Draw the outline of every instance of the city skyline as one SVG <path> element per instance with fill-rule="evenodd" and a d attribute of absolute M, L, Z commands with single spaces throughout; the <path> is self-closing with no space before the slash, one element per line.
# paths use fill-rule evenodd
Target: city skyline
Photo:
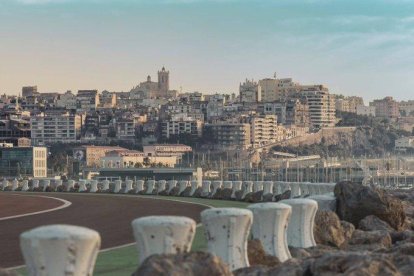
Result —
<path fill-rule="evenodd" d="M 238 84 L 247 78 L 256 80 L 272 76 L 276 70 L 278 78 L 288 77 L 303 84 L 326 84 L 332 93 L 363 96 L 366 101 L 391 95 L 398 100 L 408 100 L 412 94 L 411 88 L 414 84 L 410 77 L 414 70 L 411 60 L 413 56 L 412 37 L 414 22 L 413 16 L 414 4 L 409 1 L 334 1 L 243 1 L 123 1 L 35 0 L 0 0 L 0 32 L 2 39 L 0 46 L 0 92 L 18 95 L 22 86 L 37 85 L 42 92 L 63 92 L 67 90 L 92 89 L 115 91 L 128 91 L 134 86 L 145 80 L 148 74 L 155 78 L 157 70 L 163 66 L 171 71 L 171 88 L 208 93 L 238 93 Z"/>

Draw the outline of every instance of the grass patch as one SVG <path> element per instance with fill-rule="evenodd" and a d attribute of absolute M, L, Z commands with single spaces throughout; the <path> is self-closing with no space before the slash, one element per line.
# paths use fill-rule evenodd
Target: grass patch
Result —
<path fill-rule="evenodd" d="M 134 245 L 123 247 L 99 253 L 94 270 L 94 275 L 103 276 L 115 275 L 120 276 L 129 276 L 137 269 L 138 257 L 137 247 Z M 150 196 L 140 196 L 138 197 L 181 201 L 208 205 L 217 208 L 227 207 L 246 208 L 250 203 L 235 201 L 216 200 L 185 197 L 172 197 Z M 192 246 L 192 251 L 205 251 L 207 248 L 207 243 L 204 236 L 204 230 L 202 226 L 198 226 Z M 14 271 L 19 275 L 27 275 L 25 267 Z"/>

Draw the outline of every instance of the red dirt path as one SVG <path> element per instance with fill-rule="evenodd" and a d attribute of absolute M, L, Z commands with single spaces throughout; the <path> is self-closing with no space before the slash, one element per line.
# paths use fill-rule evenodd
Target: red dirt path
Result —
<path fill-rule="evenodd" d="M 30 196 L 17 196 L 13 194 L 7 193 L 0 193 L 0 218 L 1 218 L 29 213 L 41 211 L 49 209 L 55 208 L 64 204 L 64 203 L 58 200 L 50 198 L 46 198 Z"/>
<path fill-rule="evenodd" d="M 207 207 L 198 205 L 162 200 L 156 200 L 148 198 L 140 198 L 133 196 L 100 195 L 82 194 L 45 193 L 35 193 L 39 195 L 46 195 L 67 200 L 73 204 L 66 208 L 51 212 L 30 216 L 0 221 L 0 267 L 10 267 L 24 264 L 19 245 L 19 234 L 25 231 L 41 225 L 54 224 L 69 224 L 83 226 L 96 230 L 100 233 L 102 241 L 102 249 L 134 242 L 131 225 L 131 221 L 138 217 L 153 215 L 181 215 L 190 217 L 200 222 L 200 212 Z M 4 193 L 0 193 L 0 201 L 3 200 Z M 22 196 L 16 196 L 16 200 L 21 200 Z"/>

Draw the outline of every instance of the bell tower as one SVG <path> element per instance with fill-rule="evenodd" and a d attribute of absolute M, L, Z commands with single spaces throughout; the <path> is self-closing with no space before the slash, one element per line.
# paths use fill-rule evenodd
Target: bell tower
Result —
<path fill-rule="evenodd" d="M 167 71 L 166 72 L 165 67 L 162 67 L 161 71 L 158 71 L 158 87 L 159 91 L 162 96 L 166 96 L 169 89 L 169 71 Z"/>

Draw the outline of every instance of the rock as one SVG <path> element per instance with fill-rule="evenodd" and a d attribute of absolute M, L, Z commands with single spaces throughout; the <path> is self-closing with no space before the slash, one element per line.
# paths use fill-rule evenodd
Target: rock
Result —
<path fill-rule="evenodd" d="M 170 196 L 178 196 L 179 194 L 179 189 L 180 191 L 179 187 L 173 187 L 169 193 L 167 194 Z"/>
<path fill-rule="evenodd" d="M 291 190 L 288 190 L 286 191 L 282 193 L 283 194 L 275 195 L 274 200 L 276 202 L 286 199 L 290 199 L 291 197 Z"/>
<path fill-rule="evenodd" d="M 192 189 L 191 187 L 186 187 L 183 192 L 181 192 L 179 196 L 185 197 L 189 197 Z"/>
<path fill-rule="evenodd" d="M 383 248 L 390 248 L 392 244 L 392 240 L 391 237 L 387 231 L 367 231 L 355 230 L 351 238 L 348 243 L 347 249 L 354 251 L 372 251 L 377 250 Z"/>
<path fill-rule="evenodd" d="M 400 200 L 387 194 L 386 192 L 380 189 L 362 186 L 361 184 L 348 181 L 343 181 L 335 185 L 334 193 L 337 199 L 337 213 L 341 220 L 349 221 L 355 225 L 358 225 L 360 220 L 370 215 L 374 215 L 387 223 L 396 230 L 403 230 L 406 217 L 403 206 Z"/>
<path fill-rule="evenodd" d="M 1 268 L 0 269 L 0 276 L 17 276 L 17 274 L 15 272 Z"/>
<path fill-rule="evenodd" d="M 374 215 L 370 215 L 361 220 L 358 225 L 358 229 L 360 229 L 366 231 L 373 231 L 378 230 L 389 231 L 393 231 L 393 228 L 387 223 L 383 221 Z"/>
<path fill-rule="evenodd" d="M 267 275 L 272 276 L 296 276 L 309 275 L 305 273 L 308 269 L 310 264 L 310 262 L 304 262 L 300 260 L 295 259 L 291 259 L 284 262 L 280 265 L 275 268 L 269 269 Z"/>
<path fill-rule="evenodd" d="M 234 271 L 233 270 L 233 275 L 238 276 L 261 276 L 268 275 L 269 267 L 264 266 L 260 265 L 254 265 L 256 266 L 252 266 L 238 269 Z"/>
<path fill-rule="evenodd" d="M 243 197 L 244 191 L 242 190 L 238 190 L 240 191 L 236 191 L 235 194 L 235 199 L 238 201 L 242 200 L 242 195 Z"/>
<path fill-rule="evenodd" d="M 395 245 L 390 248 L 382 249 L 376 251 L 376 253 L 398 254 L 403 255 L 409 255 L 414 256 L 414 243 L 403 243 L 401 244 Z"/>
<path fill-rule="evenodd" d="M 291 255 L 293 258 L 302 259 L 311 257 L 311 255 L 307 250 L 303 248 L 289 247 L 289 252 L 290 250 Z"/>
<path fill-rule="evenodd" d="M 347 241 L 351 239 L 354 231 L 355 231 L 355 227 L 352 223 L 345 221 L 341 221 L 341 225 L 344 235 L 345 240 Z"/>
<path fill-rule="evenodd" d="M 278 258 L 274 256 L 268 255 L 265 252 L 260 240 L 254 239 L 256 240 L 249 240 L 248 243 L 248 257 L 250 265 L 254 266 L 255 265 L 262 265 L 270 267 L 280 264 L 280 262 Z"/>
<path fill-rule="evenodd" d="M 201 188 L 203 187 L 198 187 L 195 191 L 193 195 L 191 196 L 198 198 L 200 198 L 202 194 L 203 189 Z"/>
<path fill-rule="evenodd" d="M 263 191 L 260 191 L 256 192 L 252 192 L 247 194 L 244 199 L 245 202 L 257 203 L 262 201 Z"/>
<path fill-rule="evenodd" d="M 157 194 L 163 196 L 168 196 L 169 195 L 168 190 L 169 189 L 166 189 L 162 191 Z"/>
<path fill-rule="evenodd" d="M 397 254 L 393 254 L 389 255 L 395 267 L 397 267 L 400 273 L 405 276 L 409 276 L 413 275 L 414 260 L 414 256 L 409 255 Z"/>
<path fill-rule="evenodd" d="M 192 276 L 207 276 L 220 275 L 229 276 L 233 275 L 226 264 L 218 257 L 206 252 L 191 252 L 189 253 L 170 254 L 156 255 L 152 255 L 145 260 L 133 275 L 138 276 L 144 275 L 147 276 L 158 276 L 162 275 L 175 276 L 187 275 Z"/>
<path fill-rule="evenodd" d="M 310 275 L 364 275 L 368 276 L 375 275 L 384 275 L 397 276 L 401 275 L 390 259 L 385 256 L 364 254 L 360 253 L 336 252 L 323 255 L 323 256 L 314 260 L 310 266 Z"/>
<path fill-rule="evenodd" d="M 324 211 L 318 210 L 315 217 L 314 233 L 315 243 L 320 244 L 334 246 L 339 248 L 345 241 L 344 231 L 343 230 L 338 216 L 334 212 L 330 211 Z"/>
<path fill-rule="evenodd" d="M 273 194 L 269 193 L 268 194 L 264 194 L 263 196 L 263 200 L 261 201 L 266 202 L 272 202 L 273 200 Z"/>
<path fill-rule="evenodd" d="M 414 231 L 408 230 L 404 230 L 406 231 L 398 232 L 390 232 L 390 235 L 392 239 L 392 243 L 395 244 L 393 243 L 410 242 L 408 243 L 414 242 Z"/>
<path fill-rule="evenodd" d="M 231 197 L 232 193 L 232 189 L 228 188 L 219 188 L 213 196 L 213 199 L 229 200 L 233 199 Z"/>

